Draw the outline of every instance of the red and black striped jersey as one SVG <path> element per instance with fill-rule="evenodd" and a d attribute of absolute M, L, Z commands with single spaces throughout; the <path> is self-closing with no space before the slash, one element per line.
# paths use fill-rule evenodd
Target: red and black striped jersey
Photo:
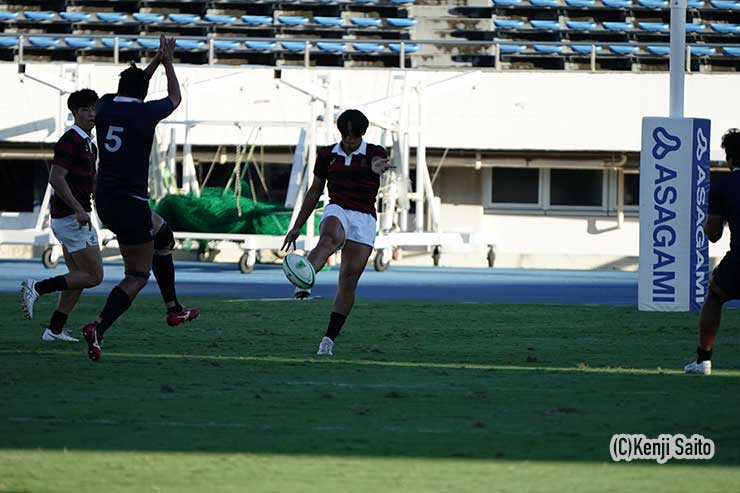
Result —
<path fill-rule="evenodd" d="M 318 152 L 314 172 L 316 177 L 327 180 L 330 203 L 338 205 L 345 209 L 353 210 L 370 214 L 376 216 L 375 204 L 380 182 L 380 176 L 371 169 L 371 161 L 376 157 L 387 158 L 387 153 L 384 147 L 367 143 L 363 141 L 359 148 L 349 155 L 344 152 L 340 143 L 320 148 Z"/>
<path fill-rule="evenodd" d="M 91 136 L 75 125 L 67 130 L 55 145 L 52 165 L 58 166 L 68 171 L 65 178 L 74 197 L 86 211 L 91 211 L 91 196 L 94 190 L 96 171 L 97 150 Z M 51 218 L 61 218 L 74 214 L 73 209 L 54 193 L 51 200 Z"/>

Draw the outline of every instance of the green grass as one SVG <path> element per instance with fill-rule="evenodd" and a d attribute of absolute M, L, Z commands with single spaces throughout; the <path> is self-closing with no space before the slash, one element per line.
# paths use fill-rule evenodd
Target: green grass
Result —
<path fill-rule="evenodd" d="M 640 313 L 629 307 L 373 302 L 359 301 L 329 360 L 313 357 L 331 308 L 328 299 L 302 303 L 239 301 L 213 298 L 193 300 L 204 311 L 199 321 L 174 329 L 166 327 L 160 300 L 142 297 L 108 334 L 101 363 L 90 363 L 81 344 L 41 343 L 41 327 L 54 307 L 52 296 L 38 302 L 35 322 L 22 321 L 15 296 L 0 295 L 0 346 L 0 492 L 169 491 L 173 492 L 272 491 L 569 491 L 735 491 L 740 480 L 740 356 L 740 310 L 726 310 L 715 356 L 716 373 L 709 377 L 685 376 L 679 370 L 695 346 L 696 315 Z M 641 433 L 653 438 L 662 433 L 701 434 L 716 441 L 716 456 L 712 461 L 612 464 L 608 447 L 613 433 Z M 85 297 L 69 323 L 76 330 L 102 306 L 104 297 Z"/>

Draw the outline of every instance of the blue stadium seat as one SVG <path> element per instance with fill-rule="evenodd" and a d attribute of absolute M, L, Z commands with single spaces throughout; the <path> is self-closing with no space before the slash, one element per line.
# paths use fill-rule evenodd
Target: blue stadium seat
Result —
<path fill-rule="evenodd" d="M 560 30 L 560 23 L 555 20 L 531 20 L 530 25 L 534 28 L 538 30 Z"/>
<path fill-rule="evenodd" d="M 380 27 L 382 22 L 380 18 L 356 17 L 352 17 L 350 20 L 352 24 L 362 27 Z"/>
<path fill-rule="evenodd" d="M 202 18 L 198 15 L 192 14 L 179 14 L 171 13 L 168 18 L 173 22 L 180 25 L 195 24 L 200 22 Z"/>
<path fill-rule="evenodd" d="M 570 29 L 578 31 L 590 31 L 597 30 L 598 28 L 597 24 L 592 21 L 567 21 L 566 26 Z"/>
<path fill-rule="evenodd" d="M 523 2 L 522 0 L 493 0 L 493 2 L 495 6 L 507 7 L 512 7 L 521 6 Z"/>
<path fill-rule="evenodd" d="M 156 24 L 164 21 L 164 15 L 160 14 L 152 13 L 135 13 L 131 15 L 135 20 L 143 24 Z"/>
<path fill-rule="evenodd" d="M 726 47 L 722 47 L 722 49 L 725 53 L 726 54 L 731 56 L 740 57 L 740 47 L 730 47 L 724 46 Z"/>
<path fill-rule="evenodd" d="M 315 16 L 313 19 L 316 24 L 323 26 L 338 27 L 343 25 L 343 19 L 340 17 L 331 17 Z"/>
<path fill-rule="evenodd" d="M 592 45 L 578 44 L 570 45 L 571 50 L 578 54 L 590 55 L 592 51 Z M 595 46 L 594 49 L 595 52 L 598 53 L 603 50 L 601 46 Z"/>
<path fill-rule="evenodd" d="M 638 0 L 638 4 L 643 7 L 653 9 L 664 9 L 668 8 L 669 4 L 668 0 Z"/>
<path fill-rule="evenodd" d="M 515 54 L 520 53 L 526 51 L 527 46 L 523 45 L 518 45 L 501 44 L 499 47 L 499 54 Z"/>
<path fill-rule="evenodd" d="M 18 12 L 8 11 L 0 11 L 0 21 L 5 21 L 14 20 L 18 18 L 19 14 Z"/>
<path fill-rule="evenodd" d="M 404 52 L 408 54 L 409 53 L 413 53 L 418 52 L 419 48 L 417 44 L 404 43 Z M 391 51 L 395 52 L 400 53 L 401 49 L 401 43 L 392 43 L 388 45 Z"/>
<path fill-rule="evenodd" d="M 113 12 L 96 12 L 96 17 L 100 20 L 107 23 L 112 23 L 127 22 L 129 19 L 128 14 Z"/>
<path fill-rule="evenodd" d="M 612 31 L 629 32 L 633 30 L 633 25 L 629 22 L 612 22 L 606 21 L 602 23 L 605 29 Z"/>
<path fill-rule="evenodd" d="M 691 46 L 690 49 L 691 55 L 699 57 L 704 56 L 711 56 L 716 54 L 716 49 L 711 47 L 703 46 Z"/>
<path fill-rule="evenodd" d="M 251 50 L 266 51 L 272 51 L 276 46 L 276 42 L 258 41 L 245 41 L 245 47 Z"/>
<path fill-rule="evenodd" d="M 670 28 L 669 29 L 669 24 L 665 23 L 651 22 L 638 22 L 638 25 L 642 30 L 650 32 L 669 32 Z"/>
<path fill-rule="evenodd" d="M 711 4 L 715 9 L 726 10 L 740 10 L 740 1 L 722 0 L 711 0 Z"/>
<path fill-rule="evenodd" d="M 0 47 L 4 48 L 8 48 L 17 46 L 20 39 L 16 36 L 0 36 Z"/>
<path fill-rule="evenodd" d="M 650 53 L 657 56 L 666 56 L 670 55 L 670 47 L 668 46 L 663 45 L 655 46 L 650 45 L 646 48 L 649 53 Z"/>
<path fill-rule="evenodd" d="M 317 45 L 320 51 L 335 53 L 343 52 L 347 50 L 347 46 L 345 43 L 327 42 L 318 42 Z"/>
<path fill-rule="evenodd" d="M 692 9 L 699 9 L 704 8 L 705 5 L 703 0 L 689 0 L 687 4 L 687 8 Z"/>
<path fill-rule="evenodd" d="M 562 54 L 564 51 L 564 47 L 560 45 L 545 45 L 535 44 L 533 47 L 536 52 L 544 54 Z"/>
<path fill-rule="evenodd" d="M 604 6 L 612 8 L 627 9 L 631 8 L 632 4 L 632 0 L 602 0 L 602 3 Z"/>
<path fill-rule="evenodd" d="M 570 7 L 579 8 L 590 8 L 595 6 L 595 0 L 565 0 L 566 5 Z"/>
<path fill-rule="evenodd" d="M 225 51 L 232 50 L 236 50 L 240 48 L 240 44 L 238 41 L 226 40 L 214 40 L 213 45 L 215 50 L 221 50 Z"/>
<path fill-rule="evenodd" d="M 616 54 L 621 55 L 632 55 L 637 54 L 640 50 L 639 46 L 617 45 L 608 45 L 609 50 Z"/>
<path fill-rule="evenodd" d="M 355 50 L 366 53 L 378 53 L 384 51 L 384 46 L 380 44 L 374 43 L 353 43 L 352 45 Z"/>
<path fill-rule="evenodd" d="M 740 25 L 727 23 L 726 24 L 720 23 L 710 23 L 712 29 L 716 32 L 724 34 L 736 34 L 740 33 Z"/>
<path fill-rule="evenodd" d="M 523 27 L 524 21 L 520 20 L 500 19 L 494 20 L 494 24 L 497 28 L 508 29 L 518 29 Z"/>
<path fill-rule="evenodd" d="M 352 3 L 363 4 L 372 4 L 376 3 L 376 0 L 352 0 Z"/>
<path fill-rule="evenodd" d="M 77 49 L 84 49 L 92 47 L 96 44 L 94 40 L 90 38 L 80 37 L 65 37 L 64 41 L 69 47 Z"/>
<path fill-rule="evenodd" d="M 31 36 L 27 39 L 33 46 L 41 48 L 51 48 L 57 46 L 59 43 L 59 39 L 55 38 L 47 37 L 41 37 Z"/>
<path fill-rule="evenodd" d="M 706 27 L 703 23 L 687 23 L 686 26 L 686 32 L 689 33 L 697 33 L 705 31 Z"/>
<path fill-rule="evenodd" d="M 127 49 L 133 47 L 133 41 L 130 39 L 125 39 L 119 38 L 119 49 Z M 115 38 L 102 38 L 101 40 L 102 46 L 113 49 L 115 46 Z"/>
<path fill-rule="evenodd" d="M 413 4 L 415 3 L 415 0 L 391 0 L 391 3 L 398 5 Z"/>
<path fill-rule="evenodd" d="M 242 15 L 241 19 L 244 24 L 253 25 L 269 25 L 273 24 L 273 18 L 268 16 L 246 15 Z"/>
<path fill-rule="evenodd" d="M 308 24 L 309 20 L 307 17 L 301 16 L 278 16 L 278 22 L 285 25 L 294 26 L 302 26 Z"/>
<path fill-rule="evenodd" d="M 295 41 L 281 41 L 281 45 L 283 49 L 294 52 L 304 52 L 306 47 L 305 42 Z M 309 43 L 309 48 L 311 46 Z"/>
<path fill-rule="evenodd" d="M 235 16 L 225 15 L 208 14 L 204 16 L 206 20 L 212 23 L 220 25 L 231 25 L 235 23 L 237 19 Z"/>
<path fill-rule="evenodd" d="M 61 18 L 73 22 L 81 22 L 89 19 L 92 16 L 88 13 L 82 12 L 60 12 L 59 14 Z"/>
<path fill-rule="evenodd" d="M 393 27 L 404 28 L 410 28 L 416 25 L 417 23 L 416 19 L 406 18 L 387 18 L 386 21 L 389 25 Z"/>
<path fill-rule="evenodd" d="M 177 48 L 188 50 L 202 50 L 205 46 L 205 41 L 199 40 L 183 40 L 177 39 L 175 42 Z"/>
<path fill-rule="evenodd" d="M 529 3 L 533 6 L 543 8 L 553 7 L 557 7 L 560 6 L 560 0 L 529 0 Z"/>
<path fill-rule="evenodd" d="M 160 44 L 159 39 L 149 39 L 139 38 L 141 39 L 137 39 L 137 42 L 142 48 L 151 50 L 155 50 L 159 49 Z"/>
<path fill-rule="evenodd" d="M 30 20 L 40 22 L 46 21 L 50 21 L 54 20 L 55 16 L 55 12 L 39 11 L 25 11 L 24 14 L 25 17 Z"/>

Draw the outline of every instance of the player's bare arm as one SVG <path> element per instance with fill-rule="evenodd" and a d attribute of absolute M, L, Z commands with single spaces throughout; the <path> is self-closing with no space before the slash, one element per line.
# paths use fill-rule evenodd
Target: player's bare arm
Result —
<path fill-rule="evenodd" d="M 326 180 L 318 177 L 314 176 L 312 184 L 306 194 L 300 211 L 293 227 L 287 234 L 282 249 L 287 251 L 292 245 L 295 249 L 295 242 L 300 234 L 300 230 L 313 212 L 325 188 Z"/>
<path fill-rule="evenodd" d="M 182 99 L 179 85 L 173 64 L 173 59 L 175 46 L 175 42 L 174 38 L 166 38 L 163 34 L 160 38 L 160 49 L 158 55 L 160 57 L 162 65 L 164 66 L 167 79 L 167 84 L 168 96 L 175 108 L 179 105 Z"/>
<path fill-rule="evenodd" d="M 155 55 L 150 63 L 144 70 L 150 78 L 153 76 L 161 62 L 161 55 L 159 51 Z M 160 47 L 161 45 L 163 36 L 161 36 L 160 41 Z"/>
<path fill-rule="evenodd" d="M 49 182 L 54 189 L 56 195 L 75 212 L 75 217 L 80 227 L 87 226 L 91 229 L 91 221 L 89 215 L 74 196 L 66 180 L 66 175 L 68 174 L 68 170 L 60 166 L 52 165 L 50 171 Z"/>

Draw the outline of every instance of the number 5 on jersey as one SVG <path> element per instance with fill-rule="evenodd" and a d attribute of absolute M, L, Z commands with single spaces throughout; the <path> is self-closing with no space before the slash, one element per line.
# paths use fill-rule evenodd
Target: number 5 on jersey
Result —
<path fill-rule="evenodd" d="M 120 149 L 122 145 L 122 141 L 121 137 L 116 134 L 122 134 L 124 130 L 124 127 L 113 126 L 109 126 L 107 134 L 105 140 L 104 146 L 106 150 L 112 153 L 116 152 Z"/>

